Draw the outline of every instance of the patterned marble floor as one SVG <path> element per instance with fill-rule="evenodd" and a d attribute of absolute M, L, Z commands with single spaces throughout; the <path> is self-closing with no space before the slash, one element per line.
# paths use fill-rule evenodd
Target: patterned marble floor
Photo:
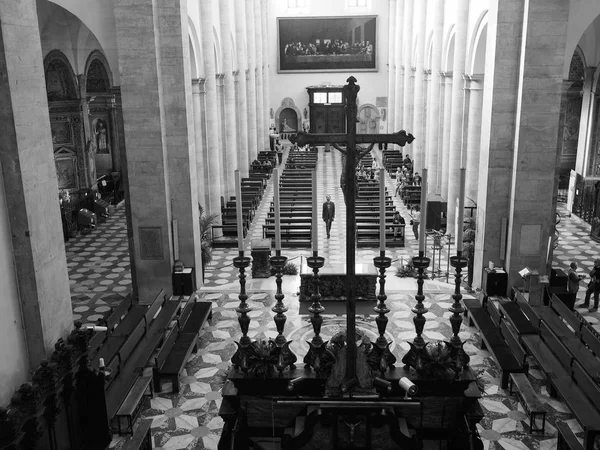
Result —
<path fill-rule="evenodd" d="M 221 401 L 221 391 L 235 346 L 234 342 L 240 335 L 235 308 L 239 304 L 237 274 L 230 264 L 236 250 L 214 249 L 214 260 L 208 268 L 205 286 L 198 291 L 203 299 L 213 301 L 213 319 L 201 332 L 198 354 L 191 356 L 183 375 L 180 394 L 170 394 L 169 383 L 163 383 L 163 393 L 156 395 L 143 410 L 142 416 L 152 418 L 154 447 L 158 449 L 216 449 L 222 426 L 218 411 Z M 66 245 L 75 318 L 92 323 L 129 291 L 130 279 L 123 209 L 117 209 L 107 223 L 101 225 L 89 235 L 70 240 Z M 566 421 L 577 434 L 582 431 L 564 403 L 548 397 L 543 373 L 534 365 L 530 371 L 532 383 L 548 406 L 548 420 L 544 435 L 528 434 L 526 416 L 517 398 L 499 387 L 498 371 L 488 352 L 479 349 L 476 329 L 462 325 L 461 335 L 475 371 L 481 371 L 486 388 L 481 402 L 486 413 L 480 429 L 486 449 L 552 450 L 556 448 L 556 420 Z M 345 262 L 344 204 L 341 192 L 337 186 L 341 162 L 338 152 L 325 153 L 321 150 L 319 154 L 318 177 L 318 197 L 320 202 L 329 193 L 338 208 L 331 239 L 325 237 L 324 223 L 319 223 L 320 253 L 330 262 Z M 394 339 L 393 351 L 399 359 L 407 349 L 406 341 L 415 337 L 410 308 L 415 302 L 416 284 L 413 279 L 395 277 L 389 274 L 386 287 L 389 296 L 390 320 L 387 331 L 388 339 Z M 589 225 L 561 210 L 563 219 L 559 225 L 561 236 L 559 248 L 555 252 L 555 265 L 566 269 L 570 260 L 577 260 L 583 273 L 588 273 L 595 257 L 600 257 L 600 245 L 588 239 Z M 453 288 L 443 277 L 425 281 L 426 305 L 429 309 L 424 335 L 430 341 L 451 336 L 447 310 Z M 252 309 L 249 335 L 253 338 L 274 337 L 276 333 L 270 309 L 274 303 L 273 295 L 275 289 L 273 279 L 253 280 L 249 277 L 247 285 Z M 285 335 L 294 341 L 292 348 L 301 358 L 306 352 L 304 341 L 312 336 L 312 329 L 305 314 L 301 314 L 297 298 L 298 276 L 285 276 L 283 287 L 289 309 Z M 254 221 L 250 237 L 245 244 L 249 251 L 251 239 L 261 238 L 262 223 L 274 190 L 270 182 L 265 197 Z M 391 250 L 394 266 L 417 252 L 417 243 L 408 229 L 405 248 Z M 345 318 L 326 312 L 322 335 L 327 338 L 344 326 Z M 373 338 L 374 314 L 357 316 L 357 324 Z M 371 263 L 378 249 L 358 249 L 357 262 Z M 295 261 L 309 254 L 309 250 L 284 250 L 283 254 Z M 587 320 L 597 326 L 598 314 L 584 312 Z M 399 200 L 396 205 L 406 219 L 409 215 Z M 393 181 L 388 176 L 385 181 L 389 191 L 393 191 Z M 120 447 L 122 440 L 116 436 L 112 447 Z M 442 254 L 441 267 L 445 272 L 446 256 Z"/>

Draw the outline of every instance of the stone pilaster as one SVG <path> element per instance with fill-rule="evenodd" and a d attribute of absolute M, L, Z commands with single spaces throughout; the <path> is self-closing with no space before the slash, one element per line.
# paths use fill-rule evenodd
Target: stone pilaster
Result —
<path fill-rule="evenodd" d="M 440 193 L 440 180 L 439 176 L 441 167 L 440 138 L 440 132 L 441 128 L 440 124 L 443 113 L 443 97 L 441 87 L 442 79 L 440 75 L 442 52 L 443 21 L 444 11 L 444 0 L 438 0 L 434 5 L 432 13 L 433 29 L 432 43 L 431 76 L 428 100 L 427 115 L 427 151 L 428 183 L 428 189 L 429 193 Z"/>
<path fill-rule="evenodd" d="M 202 47 L 204 63 L 205 84 L 206 126 L 206 142 L 208 154 L 208 182 L 205 187 L 209 192 L 209 203 L 206 213 L 211 214 L 221 214 L 221 198 L 224 194 L 221 189 L 224 170 L 226 170 L 221 163 L 221 154 L 219 144 L 220 129 L 219 125 L 217 88 L 216 83 L 216 64 L 214 50 L 213 23 L 213 6 L 211 0 L 200 0 L 200 10 L 202 34 Z"/>
<path fill-rule="evenodd" d="M 246 4 L 246 14 L 245 18 L 246 22 L 246 34 L 245 38 L 247 49 L 247 70 L 246 75 L 247 85 L 248 141 L 249 163 L 257 157 L 258 150 L 257 143 L 258 145 L 257 110 L 258 106 L 257 101 L 256 76 L 256 56 L 255 52 L 256 38 L 254 22 L 254 0 L 249 0 Z"/>
<path fill-rule="evenodd" d="M 192 103 L 191 86 L 187 77 L 189 73 L 189 58 L 184 49 L 188 49 L 187 11 L 184 2 L 158 8 L 150 0 L 142 0 L 134 5 L 122 2 L 115 5 L 115 14 L 125 129 L 127 170 L 128 174 L 128 204 L 130 208 L 133 242 L 132 258 L 139 299 L 142 303 L 152 301 L 161 288 L 170 293 L 172 265 L 176 252 L 188 267 L 195 267 L 197 276 L 201 270 L 198 210 L 194 207 L 198 202 L 195 153 L 190 143 L 192 130 L 188 116 L 188 104 Z M 173 241 L 173 227 L 176 220 L 179 240 Z"/>
<path fill-rule="evenodd" d="M 234 195 L 235 189 L 234 174 L 234 170 L 240 168 L 237 159 L 238 154 L 236 116 L 235 81 L 234 83 L 232 56 L 232 47 L 225 44 L 222 48 L 224 79 L 224 133 L 226 144 L 224 149 L 225 155 L 225 167 L 227 167 L 227 181 L 226 192 L 228 197 Z M 219 3 L 221 8 L 220 15 L 220 23 L 222 36 L 232 36 L 235 30 L 231 23 L 230 18 L 233 12 L 234 0 L 223 0 Z"/>
<path fill-rule="evenodd" d="M 395 78 L 396 56 L 396 35 L 398 31 L 396 24 L 396 14 L 397 0 L 389 0 L 389 11 L 388 15 L 389 19 L 388 32 L 388 38 L 389 46 L 387 66 L 388 68 L 388 109 L 387 120 L 388 132 L 394 132 L 393 126 L 389 125 L 395 123 L 395 105 L 396 91 Z"/>
<path fill-rule="evenodd" d="M 263 116 L 265 120 L 264 131 L 264 136 L 263 149 L 270 149 L 269 138 L 269 133 L 268 129 L 270 125 L 270 117 L 269 112 L 271 107 L 270 103 L 269 86 L 270 73 L 268 61 L 269 61 L 269 53 L 268 44 L 269 40 L 268 31 L 267 6 L 267 0 L 260 0 L 261 8 L 262 43 L 263 47 L 263 77 L 262 81 L 263 85 Z"/>
<path fill-rule="evenodd" d="M 517 272 L 525 266 L 546 274 L 546 259 L 549 239 L 553 234 L 556 204 L 553 199 L 556 188 L 557 129 L 559 124 L 561 88 L 569 11 L 569 4 L 559 0 L 533 0 L 524 3 L 517 0 L 507 0 L 493 4 L 489 12 L 487 66 L 494 67 L 493 84 L 484 86 L 484 95 L 480 166 L 478 226 L 474 272 L 476 285 L 480 279 L 483 268 L 490 260 L 505 266 L 509 273 L 509 286 L 523 283 Z M 502 222 L 508 220 L 504 254 Z"/>
<path fill-rule="evenodd" d="M 196 158 L 197 186 L 199 202 L 204 209 L 209 202 L 208 191 L 204 188 L 207 183 L 206 156 L 204 111 L 205 79 L 192 79 L 192 85 L 194 124 L 194 131 Z"/>
<path fill-rule="evenodd" d="M 456 237 L 456 227 L 455 229 L 457 199 L 459 194 L 460 172 L 463 162 L 463 136 L 464 114 L 464 98 L 465 92 L 462 77 L 465 70 L 467 43 L 469 0 L 457 0 L 454 7 L 456 14 L 457 21 L 455 25 L 453 70 L 455 81 L 452 86 L 452 100 L 450 122 L 448 172 L 447 218 L 447 231 Z"/>
<path fill-rule="evenodd" d="M 0 47 L 0 121 L 2 128 L 0 135 L 0 191 L 4 197 L 0 203 L 0 252 L 8 257 L 7 266 L 3 256 L 0 261 L 4 269 L 0 277 L 3 293 L 2 307 L 4 316 L 0 337 L 4 342 L 0 348 L 4 351 L 7 345 L 14 345 L 15 355 L 2 354 L 0 374 L 0 397 L 4 398 L 8 384 L 26 382 L 26 368 L 33 370 L 51 353 L 56 340 L 67 335 L 72 328 L 72 310 L 63 234 L 59 209 L 57 176 L 52 150 L 52 143 L 36 2 L 32 0 L 14 1 L 0 0 L 1 32 Z M 12 290 L 16 279 L 17 289 Z M 10 323 L 3 322 L 10 317 Z"/>
<path fill-rule="evenodd" d="M 233 195 L 233 191 L 228 191 L 229 184 L 230 180 L 233 187 L 233 176 L 234 174 L 227 164 L 227 143 L 226 128 L 225 105 L 225 88 L 224 83 L 225 73 L 217 73 L 215 78 L 217 90 L 217 97 L 218 101 L 217 108 L 218 113 L 219 141 L 219 155 L 221 167 L 221 191 L 223 196 L 228 199 L 230 195 Z"/>
<path fill-rule="evenodd" d="M 406 31 L 403 25 L 405 8 L 407 0 L 397 0 L 396 11 L 396 15 L 395 46 L 395 90 L 396 90 L 393 108 L 394 110 L 394 126 L 392 131 L 395 132 L 407 128 L 408 125 L 405 121 L 404 110 L 404 99 L 406 90 L 404 84 L 404 59 L 403 38 Z"/>
<path fill-rule="evenodd" d="M 441 166 L 438 172 L 438 178 L 440 181 L 440 195 L 447 200 L 448 196 L 449 159 L 450 147 L 450 128 L 451 118 L 452 96 L 453 75 L 452 72 L 445 72 L 442 74 L 443 92 L 443 120 L 442 125 L 440 128 L 442 132 L 442 138 L 439 147 L 441 150 Z"/>
<path fill-rule="evenodd" d="M 483 75 L 472 75 L 466 77 L 465 89 L 467 90 L 468 107 L 465 139 L 466 165 L 466 196 L 465 205 L 471 204 L 468 199 L 477 202 L 479 175 L 479 170 L 481 138 L 481 121 L 483 94 L 483 88 L 484 80 Z"/>
<path fill-rule="evenodd" d="M 248 121 L 248 110 L 247 103 L 248 99 L 246 73 L 247 66 L 246 37 L 245 2 L 238 2 L 235 6 L 235 31 L 237 66 L 235 77 L 237 81 L 237 96 L 236 110 L 238 130 L 237 136 L 238 140 L 238 166 L 244 176 L 247 176 L 249 169 L 250 159 L 248 143 L 249 128 Z"/>
<path fill-rule="evenodd" d="M 412 116 L 414 97 L 412 89 L 413 65 L 412 56 L 413 40 L 414 4 L 414 0 L 405 0 L 404 11 L 403 42 L 404 45 L 403 50 L 404 73 L 403 106 L 403 128 L 412 133 L 411 128 L 413 124 Z M 410 154 L 414 155 L 414 150 L 411 148 Z M 414 136 L 418 139 L 420 136 Z"/>
<path fill-rule="evenodd" d="M 256 115 L 257 123 L 257 147 L 258 151 L 265 150 L 265 138 L 265 134 L 268 134 L 268 125 L 266 125 L 266 116 L 264 106 L 264 89 L 263 66 L 264 62 L 263 53 L 263 35 L 261 15 L 261 0 L 251 0 L 254 4 L 253 8 L 254 18 L 255 42 L 256 85 L 256 103 L 257 111 Z M 268 135 L 267 140 L 268 143 Z"/>
<path fill-rule="evenodd" d="M 591 142 L 593 135 L 594 125 L 593 121 L 595 110 L 595 104 L 594 99 L 596 94 L 593 91 L 594 76 L 596 71 L 596 67 L 585 67 L 585 76 L 582 91 L 583 96 L 582 101 L 582 113 L 580 123 L 578 144 L 575 171 L 582 175 L 586 175 L 589 162 L 589 152 L 592 147 Z"/>
<path fill-rule="evenodd" d="M 426 141 L 426 133 L 425 122 L 426 118 L 425 109 L 425 98 L 424 69 L 426 20 L 427 2 L 420 1 L 415 4 L 414 16 L 417 22 L 414 32 L 414 41 L 416 44 L 416 59 L 414 62 L 415 67 L 413 119 L 412 132 L 414 136 L 419 137 L 412 144 L 413 150 L 414 168 L 415 172 L 421 172 L 425 161 Z"/>

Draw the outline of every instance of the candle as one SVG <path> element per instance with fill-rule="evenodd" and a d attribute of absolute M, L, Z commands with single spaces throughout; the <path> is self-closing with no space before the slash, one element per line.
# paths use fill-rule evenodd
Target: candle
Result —
<path fill-rule="evenodd" d="M 99 358 L 99 366 L 100 368 L 104 368 L 105 366 L 104 358 Z"/>
<path fill-rule="evenodd" d="M 280 191 L 279 182 L 279 177 L 278 170 L 277 167 L 274 171 L 274 203 L 275 225 L 275 245 L 276 251 L 281 251 L 281 234 L 280 211 L 280 198 L 279 189 Z"/>
<path fill-rule="evenodd" d="M 419 239 L 419 252 L 420 254 L 425 252 L 426 221 L 427 211 L 427 169 L 422 169 L 421 195 L 420 208 L 420 216 Z"/>
<path fill-rule="evenodd" d="M 313 208 L 312 213 L 312 247 L 313 253 L 318 252 L 318 224 L 317 219 L 318 215 L 317 194 L 317 178 L 316 169 L 312 169 L 312 204 Z"/>
<path fill-rule="evenodd" d="M 241 187 L 240 170 L 235 170 L 236 208 L 237 225 L 238 247 L 238 251 L 243 252 L 244 251 L 243 222 Z"/>
<path fill-rule="evenodd" d="M 386 243 L 385 228 L 385 186 L 384 169 L 379 169 L 379 185 L 380 207 L 380 252 L 385 252 Z"/>
<path fill-rule="evenodd" d="M 466 169 L 461 167 L 460 172 L 460 185 L 458 202 L 458 219 L 456 235 L 457 237 L 457 252 L 459 253 L 463 251 L 463 233 L 464 211 L 465 188 L 466 180 Z"/>

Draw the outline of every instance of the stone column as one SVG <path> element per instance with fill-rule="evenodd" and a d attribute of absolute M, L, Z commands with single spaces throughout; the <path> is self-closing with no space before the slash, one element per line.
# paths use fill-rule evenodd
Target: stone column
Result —
<path fill-rule="evenodd" d="M 455 81 L 452 86 L 452 99 L 450 123 L 449 151 L 448 168 L 447 225 L 447 231 L 456 237 L 455 227 L 457 198 L 459 193 L 460 175 L 460 169 L 462 165 L 464 109 L 464 85 L 462 78 L 465 68 L 467 44 L 467 32 L 469 5 L 469 0 L 456 0 L 455 9 L 457 21 L 455 26 L 453 72 Z"/>
<path fill-rule="evenodd" d="M 205 131 L 203 126 L 204 118 L 203 112 L 204 92 L 204 87 L 205 79 L 192 79 L 192 85 L 194 124 L 194 137 L 196 156 L 197 186 L 199 201 L 204 209 L 208 203 L 208 193 L 205 187 L 207 183 L 206 168 L 206 162 L 205 155 L 206 151 L 204 143 L 205 137 Z"/>
<path fill-rule="evenodd" d="M 442 138 L 438 148 L 441 150 L 441 167 L 439 167 L 438 178 L 440 181 L 440 194 L 444 199 L 448 200 L 448 187 L 449 167 L 450 137 L 451 110 L 452 102 L 452 94 L 453 76 L 452 72 L 441 73 L 443 82 L 443 118 L 440 130 Z M 449 222 L 447 226 L 451 226 Z"/>
<path fill-rule="evenodd" d="M 403 129 L 407 129 L 408 125 L 405 121 L 403 112 L 405 91 L 404 80 L 404 61 L 403 57 L 404 53 L 403 46 L 404 42 L 403 37 L 406 31 L 403 26 L 404 20 L 404 14 L 407 0 L 397 0 L 396 13 L 395 48 L 395 96 L 393 108 L 394 110 L 394 126 L 391 132 L 396 132 Z"/>
<path fill-rule="evenodd" d="M 267 0 L 260 0 L 261 6 L 262 45 L 263 51 L 263 90 L 263 116 L 265 120 L 264 129 L 264 134 L 263 149 L 270 149 L 269 138 L 269 134 L 268 129 L 270 125 L 270 112 L 271 104 L 270 106 L 269 83 L 270 76 L 269 63 L 269 51 L 268 44 L 269 40 L 268 31 L 267 6 Z"/>
<path fill-rule="evenodd" d="M 133 251 L 132 259 L 140 303 L 151 302 L 161 288 L 170 294 L 172 265 L 177 245 L 180 259 L 189 267 L 195 267 L 197 277 L 201 271 L 197 200 L 196 156 L 191 145 L 191 130 L 188 105 L 192 103 L 190 82 L 187 78 L 189 71 L 188 37 L 186 4 L 177 2 L 170 6 L 155 7 L 152 0 L 141 0 L 134 5 L 121 2 L 115 5 L 115 15 L 125 130 L 128 185 L 128 203 L 131 215 Z M 177 221 L 178 241 L 173 243 L 173 222 Z"/>
<path fill-rule="evenodd" d="M 258 111 L 256 83 L 256 57 L 255 48 L 256 42 L 254 22 L 254 0 L 249 0 L 246 4 L 246 33 L 245 40 L 247 47 L 247 70 L 246 74 L 247 86 L 248 138 L 249 163 L 257 157 L 258 149 L 258 138 L 257 119 Z"/>
<path fill-rule="evenodd" d="M 466 85 L 468 101 L 467 129 L 465 139 L 466 165 L 466 197 L 477 203 L 479 175 L 480 149 L 481 147 L 481 121 L 483 94 L 483 86 L 484 82 L 483 75 L 466 76 Z M 466 199 L 465 204 L 470 204 Z"/>
<path fill-rule="evenodd" d="M 111 122 L 112 137 L 111 140 L 111 161 L 112 165 L 111 172 L 121 172 L 121 153 L 119 143 L 120 141 L 119 110 L 123 106 L 119 105 L 117 108 L 117 101 L 114 95 L 110 100 L 109 109 L 109 114 Z"/>
<path fill-rule="evenodd" d="M 442 52 L 443 21 L 444 15 L 444 0 L 438 0 L 434 5 L 432 12 L 433 29 L 432 44 L 431 78 L 428 101 L 427 116 L 427 167 L 429 168 L 428 175 L 428 189 L 429 193 L 440 193 L 440 187 L 441 153 L 439 152 L 441 123 L 440 119 L 443 114 L 443 96 L 441 86 L 443 80 L 440 75 Z"/>
<path fill-rule="evenodd" d="M 596 94 L 593 91 L 594 76 L 596 71 L 596 67 L 586 67 L 584 82 L 582 90 L 583 95 L 579 133 L 579 137 L 578 144 L 575 171 L 583 176 L 587 173 L 587 169 L 589 162 L 589 152 L 591 148 L 591 140 L 593 136 L 594 126 L 593 120 L 595 107 L 594 100 Z"/>
<path fill-rule="evenodd" d="M 224 81 L 225 74 L 221 73 L 217 73 L 215 79 L 216 83 L 217 95 L 218 129 L 219 127 L 219 161 L 221 169 L 221 191 L 226 200 L 229 198 L 230 192 L 228 192 L 228 182 L 229 178 L 233 178 L 234 173 L 228 168 L 227 163 L 226 148 L 227 150 L 226 129 L 225 104 Z"/>
<path fill-rule="evenodd" d="M 1 34 L 0 43 L 0 120 L 2 127 L 0 134 L 0 185 L 0 194 L 3 198 L 0 202 L 0 251 L 3 255 L 0 260 L 4 272 L 0 276 L 3 291 L 2 310 L 5 318 L 11 318 L 10 323 L 0 320 L 3 325 L 0 335 L 2 360 L 0 396 L 4 397 L 8 383 L 18 384 L 26 381 L 26 368 L 33 370 L 52 352 L 55 341 L 71 332 L 73 320 L 67 266 L 61 219 L 59 210 L 57 174 L 52 151 L 52 143 L 36 2 L 32 0 L 14 1 L 0 0 Z M 11 344 L 16 355 L 5 354 L 4 349 Z"/>
<path fill-rule="evenodd" d="M 221 189 L 222 181 L 222 174 L 226 170 L 221 163 L 221 156 L 219 144 L 219 138 L 220 134 L 217 101 L 216 70 L 216 64 L 214 50 L 213 25 L 213 11 L 212 0 L 200 0 L 200 10 L 202 34 L 202 48 L 204 63 L 205 84 L 206 126 L 206 137 L 208 169 L 208 181 L 206 188 L 209 193 L 209 202 L 206 214 L 221 214 L 221 198 L 224 194 Z"/>
<path fill-rule="evenodd" d="M 414 97 L 412 134 L 417 138 L 412 145 L 413 149 L 414 169 L 415 172 L 421 172 L 425 161 L 426 137 L 425 120 L 426 120 L 424 96 L 425 85 L 424 80 L 424 69 L 426 20 L 427 1 L 418 1 L 415 5 L 414 17 L 417 22 L 415 30 L 413 34 L 416 45 L 416 54 L 414 80 Z"/>
<path fill-rule="evenodd" d="M 226 190 L 227 196 L 234 195 L 235 189 L 234 174 L 234 170 L 240 168 L 237 159 L 238 155 L 236 117 L 235 83 L 233 74 L 232 51 L 231 45 L 221 45 L 223 61 L 224 80 L 224 136 L 226 137 L 225 154 L 225 164 L 227 176 L 227 183 Z M 223 0 L 219 3 L 221 8 L 220 15 L 220 24 L 222 36 L 230 43 L 230 37 L 235 32 L 230 20 L 234 5 L 234 0 Z"/>
<path fill-rule="evenodd" d="M 249 164 L 251 160 L 249 153 L 248 140 L 249 133 L 247 100 L 248 100 L 246 75 L 247 63 L 246 34 L 245 2 L 238 2 L 235 6 L 235 33 L 237 65 L 237 70 L 235 75 L 237 82 L 237 102 L 236 107 L 238 130 L 238 165 L 243 175 L 247 176 L 249 171 Z"/>
<path fill-rule="evenodd" d="M 396 21 L 396 12 L 397 0 L 390 0 L 388 18 L 389 16 L 388 35 L 389 48 L 387 66 L 388 64 L 388 109 L 387 120 L 388 132 L 392 132 L 397 131 L 389 124 L 394 124 L 395 120 L 395 109 L 396 87 L 395 83 L 396 61 L 396 46 L 395 48 L 397 30 Z"/>
<path fill-rule="evenodd" d="M 482 149 L 480 162 L 477 235 L 474 274 L 475 286 L 480 280 L 483 268 L 490 260 L 505 267 L 509 274 L 509 286 L 523 284 L 517 272 L 526 266 L 542 274 L 546 273 L 546 258 L 549 238 L 553 235 L 556 205 L 556 181 L 557 129 L 559 125 L 561 90 L 569 10 L 569 4 L 559 0 L 532 0 L 524 3 L 519 0 L 506 0 L 492 4 L 489 14 L 486 67 L 494 67 L 493 83 L 484 85 L 482 133 Z M 502 223 L 508 221 L 504 248 Z"/>
<path fill-rule="evenodd" d="M 257 122 L 257 147 L 258 151 L 265 150 L 265 135 L 268 129 L 266 122 L 266 116 L 264 108 L 264 89 L 263 66 L 264 62 L 263 53 L 263 35 L 261 15 L 261 0 L 251 0 L 255 3 L 253 7 L 254 16 L 255 44 L 256 85 L 256 98 L 257 112 L 256 116 Z"/>

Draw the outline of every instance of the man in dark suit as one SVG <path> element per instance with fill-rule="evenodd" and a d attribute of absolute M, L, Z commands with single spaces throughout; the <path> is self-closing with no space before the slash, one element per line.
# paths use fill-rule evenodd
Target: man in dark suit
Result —
<path fill-rule="evenodd" d="M 325 221 L 326 225 L 327 238 L 330 238 L 331 225 L 335 217 L 335 204 L 331 200 L 330 194 L 326 196 L 326 201 L 323 205 L 323 220 Z"/>

